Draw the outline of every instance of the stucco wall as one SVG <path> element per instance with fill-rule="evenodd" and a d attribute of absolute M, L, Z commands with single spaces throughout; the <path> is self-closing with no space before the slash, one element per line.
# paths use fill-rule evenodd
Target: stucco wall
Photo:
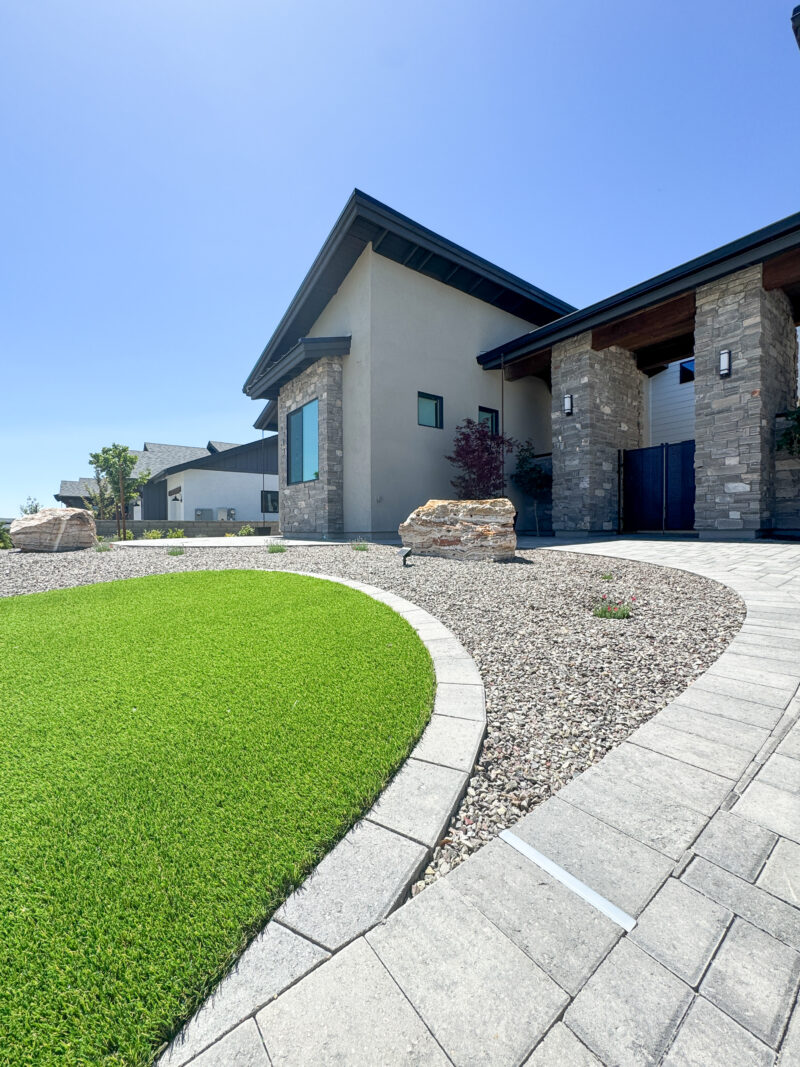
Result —
<path fill-rule="evenodd" d="M 278 490 L 278 479 L 276 475 L 267 475 L 197 469 L 182 471 L 167 477 L 167 492 L 181 486 L 180 503 L 168 497 L 168 521 L 194 521 L 196 508 L 212 508 L 215 521 L 218 508 L 236 508 L 236 521 L 262 521 L 262 514 L 260 510 L 262 487 L 268 490 Z M 277 513 L 267 513 L 266 520 L 277 520 Z"/>

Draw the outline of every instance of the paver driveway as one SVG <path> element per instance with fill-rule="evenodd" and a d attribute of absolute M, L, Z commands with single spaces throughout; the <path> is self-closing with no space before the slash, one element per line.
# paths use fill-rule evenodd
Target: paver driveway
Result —
<path fill-rule="evenodd" d="M 230 1018 L 228 1028 L 194 1059 L 175 1045 L 168 1058 L 170 1067 L 190 1062 L 196 1067 L 282 1067 L 294 1064 L 531 1064 L 540 1067 L 683 1065 L 757 1067 L 800 1065 L 800 723 L 800 546 L 768 542 L 748 544 L 623 540 L 569 545 L 570 550 L 675 566 L 726 582 L 742 596 L 749 610 L 743 629 L 713 667 L 623 744 L 467 861 L 288 989 L 279 980 L 280 951 L 253 978 L 264 983 L 264 1007 L 243 1019 Z"/>

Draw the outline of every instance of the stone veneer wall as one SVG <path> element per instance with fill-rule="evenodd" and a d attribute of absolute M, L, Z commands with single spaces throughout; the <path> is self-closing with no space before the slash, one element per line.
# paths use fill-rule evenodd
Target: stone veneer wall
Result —
<path fill-rule="evenodd" d="M 797 340 L 789 302 L 781 291 L 763 291 L 760 264 L 698 288 L 695 327 L 695 423 L 696 529 L 700 531 L 732 532 L 750 536 L 772 528 L 775 503 L 775 416 L 793 405 L 797 386 Z M 732 351 L 732 372 L 730 378 L 719 377 L 719 352 L 726 348 Z"/>
<path fill-rule="evenodd" d="M 342 364 L 339 358 L 326 357 L 317 361 L 296 378 L 281 388 L 278 403 L 279 444 L 278 451 L 279 501 L 280 530 L 286 535 L 299 534 L 335 535 L 343 532 L 343 430 L 342 407 Z M 317 480 L 291 485 L 287 485 L 287 452 L 286 419 L 288 414 L 314 399 L 319 400 L 319 476 Z"/>
<path fill-rule="evenodd" d="M 789 530 L 796 531 L 800 530 L 800 457 L 794 457 L 784 450 L 777 450 L 775 458 L 775 494 L 773 518 L 773 527 L 775 531 Z M 786 420 L 779 418 L 776 425 L 776 442 L 786 427 Z"/>
<path fill-rule="evenodd" d="M 552 356 L 553 504 L 553 526 L 556 532 L 616 532 L 618 521 L 618 449 L 641 447 L 642 441 L 642 376 L 631 353 L 615 346 L 598 352 L 591 349 L 591 331 L 554 345 Z M 573 394 L 573 416 L 563 415 L 562 402 L 565 393 Z"/>

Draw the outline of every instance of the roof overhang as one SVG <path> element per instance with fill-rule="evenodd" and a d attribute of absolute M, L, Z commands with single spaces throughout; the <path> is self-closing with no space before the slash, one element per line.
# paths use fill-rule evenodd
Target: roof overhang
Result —
<path fill-rule="evenodd" d="M 269 400 L 254 423 L 254 428 L 265 431 L 273 431 L 277 432 L 278 428 L 278 417 L 277 419 L 278 407 L 277 400 Z"/>
<path fill-rule="evenodd" d="M 318 360 L 325 357 L 343 357 L 350 352 L 351 337 L 337 337 L 301 338 L 281 359 L 266 366 L 262 374 L 253 381 L 249 394 L 251 398 L 277 400 L 281 387 L 293 379 Z"/>
<path fill-rule="evenodd" d="M 417 223 L 362 192 L 355 190 L 243 387 L 243 392 L 252 397 L 255 384 L 264 374 L 267 366 L 282 358 L 298 339 L 308 332 L 369 243 L 376 253 L 537 325 L 547 323 L 572 311 L 574 307 Z"/>
<path fill-rule="evenodd" d="M 764 288 L 784 288 L 792 301 L 796 317 L 800 317 L 800 212 L 604 300 L 568 315 L 478 356 L 477 361 L 485 369 L 504 367 L 535 354 L 551 350 L 553 345 L 585 331 L 592 331 L 593 347 L 597 349 L 626 340 L 627 346 L 637 350 L 656 342 L 667 344 L 675 336 L 678 320 L 686 319 L 688 294 L 693 294 L 697 287 L 758 263 L 764 263 Z M 671 316 L 676 322 L 666 323 Z"/>

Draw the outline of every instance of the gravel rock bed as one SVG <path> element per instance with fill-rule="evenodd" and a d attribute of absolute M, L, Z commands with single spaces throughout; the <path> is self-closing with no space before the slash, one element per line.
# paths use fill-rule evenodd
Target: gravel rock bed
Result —
<path fill-rule="evenodd" d="M 475 659 L 486 686 L 488 733 L 464 800 L 414 892 L 435 880 L 603 755 L 678 694 L 717 659 L 743 623 L 745 608 L 736 594 L 716 582 L 676 570 L 592 555 L 534 550 L 519 552 L 514 563 L 457 562 L 418 557 L 404 569 L 394 548 L 371 544 L 365 553 L 343 545 L 304 548 L 290 545 L 285 553 L 269 554 L 265 548 L 187 548 L 183 556 L 169 557 L 164 549 L 117 548 L 105 554 L 90 550 L 54 555 L 0 552 L 0 597 L 170 571 L 237 568 L 304 570 L 363 580 L 405 597 L 434 614 L 454 632 Z M 611 603 L 636 597 L 628 620 L 596 619 L 591 611 L 605 597 Z"/>

